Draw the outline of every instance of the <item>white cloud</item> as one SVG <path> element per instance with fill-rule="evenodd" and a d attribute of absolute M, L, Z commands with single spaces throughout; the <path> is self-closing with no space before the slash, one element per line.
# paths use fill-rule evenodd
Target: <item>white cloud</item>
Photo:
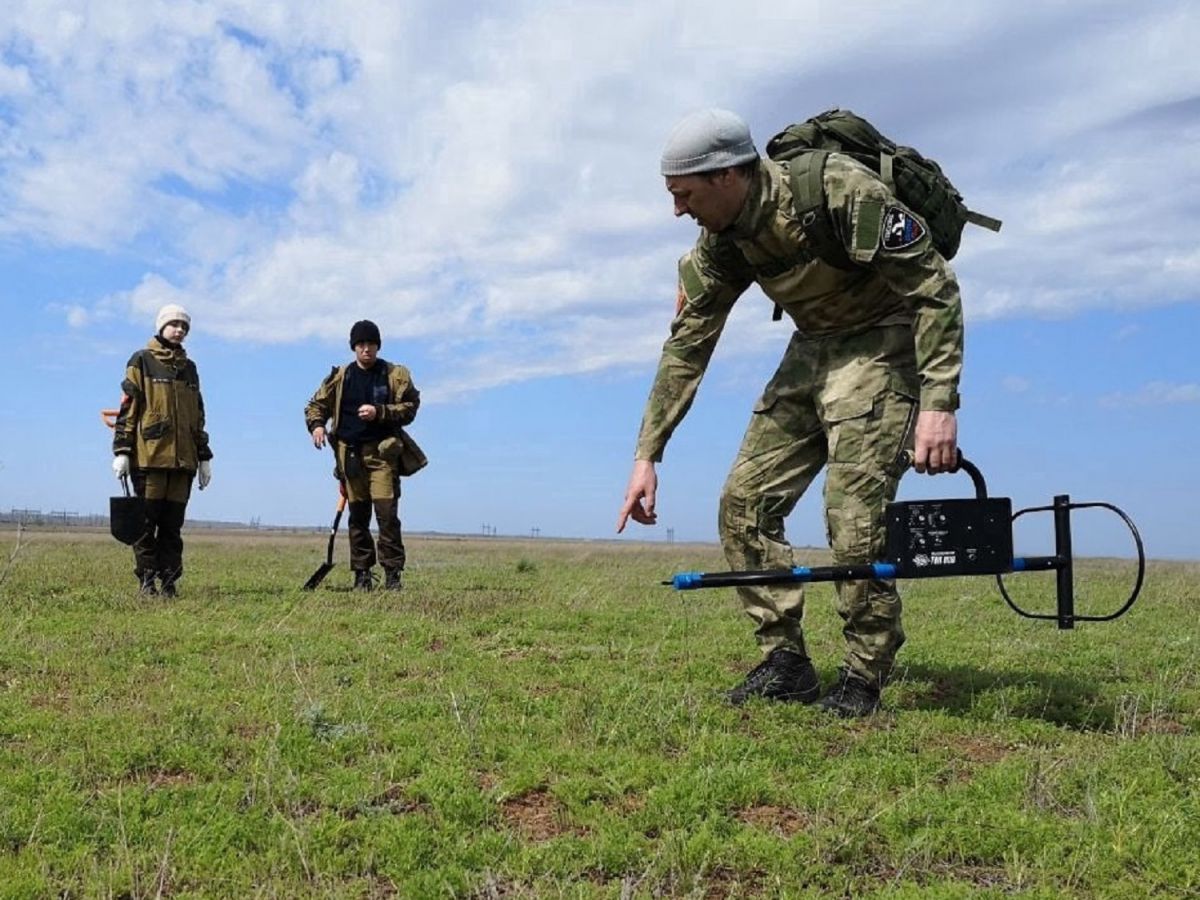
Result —
<path fill-rule="evenodd" d="M 1104 396 L 1100 401 L 1102 406 L 1118 408 L 1195 404 L 1200 402 L 1200 384 L 1194 383 L 1175 384 L 1158 381 L 1148 383 L 1135 393 L 1115 393 Z"/>
<path fill-rule="evenodd" d="M 92 319 L 92 317 L 87 309 L 78 305 L 71 305 L 65 311 L 67 323 L 72 329 L 81 329 L 86 328 Z"/>
<path fill-rule="evenodd" d="M 0 15 L 7 51 L 0 60 L 0 238 L 145 255 L 145 276 L 97 305 L 143 315 L 169 299 L 201 313 L 210 331 L 232 340 L 342 335 L 347 317 L 362 312 L 456 355 L 454 383 L 464 390 L 520 378 L 652 362 L 665 332 L 660 305 L 673 295 L 674 261 L 694 236 L 689 225 L 673 222 L 655 165 L 664 135 L 682 112 L 711 103 L 742 109 L 762 143 L 772 130 L 827 105 L 853 106 L 942 161 L 975 207 L 1006 219 L 1000 236 L 972 230 L 956 263 L 971 319 L 1031 314 L 1065 316 L 1090 307 L 1194 300 L 1200 242 L 1191 223 L 1200 200 L 1200 71 L 1190 64 L 1200 28 L 1187 3 L 1173 2 L 1135 11 L 1119 2 L 1012 4 L 896 3 L 868 14 L 822 2 L 682 3 L 516 2 L 495 13 L 490 7 L 430 3 L 140 2 L 13 0 Z M 895 30 L 903 25 L 909 52 L 897 63 Z M 749 353 L 758 348 L 753 331 L 738 332 Z M 1064 21 L 1072 24 L 1072 41 L 1057 38 Z M 288 334 L 263 326 L 283 316 Z M 938 25 L 912 31 L 913 18 Z"/>
<path fill-rule="evenodd" d="M 1115 339 L 1119 342 L 1125 341 L 1139 334 L 1142 330 L 1141 326 L 1135 324 L 1131 324 L 1122 327 L 1115 335 Z"/>
<path fill-rule="evenodd" d="M 0 97 L 21 95 L 29 93 L 32 88 L 32 84 L 27 67 L 22 66 L 10 66 L 0 60 Z"/>

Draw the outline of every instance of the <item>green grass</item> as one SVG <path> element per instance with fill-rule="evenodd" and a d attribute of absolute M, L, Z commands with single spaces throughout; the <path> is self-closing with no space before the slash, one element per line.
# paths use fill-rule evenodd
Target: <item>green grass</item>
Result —
<path fill-rule="evenodd" d="M 1122 620 L 1066 632 L 1012 615 L 986 577 L 905 583 L 908 640 L 882 716 L 844 723 L 806 707 L 759 703 L 733 710 L 720 697 L 759 657 L 732 591 L 674 592 L 657 584 L 678 569 L 724 569 L 715 546 L 413 539 L 404 593 L 354 595 L 344 561 L 311 595 L 298 588 L 323 559 L 323 536 L 191 535 L 180 599 L 138 598 L 127 551 L 106 535 L 35 533 L 5 569 L 16 533 L 0 544 L 0 897 L 147 897 L 751 897 L 1200 896 L 1200 661 L 1196 564 L 1152 563 L 1142 601 Z M 809 589 L 809 646 L 826 683 L 837 669 L 843 646 L 828 584 Z M 1110 561 L 1085 564 L 1083 593 L 1097 612 L 1118 595 L 1129 571 Z M 1053 610 L 1051 576 L 1027 574 L 1008 582 L 1022 600 Z"/>

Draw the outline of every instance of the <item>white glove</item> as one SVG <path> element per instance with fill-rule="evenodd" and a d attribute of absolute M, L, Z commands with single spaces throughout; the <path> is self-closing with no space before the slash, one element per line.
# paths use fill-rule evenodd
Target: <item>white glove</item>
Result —
<path fill-rule="evenodd" d="M 211 481 L 212 475 L 211 464 L 210 460 L 199 461 L 198 468 L 198 485 L 200 490 L 204 490 L 208 486 Z"/>
<path fill-rule="evenodd" d="M 119 454 L 113 457 L 112 468 L 115 476 L 120 479 L 128 476 L 130 471 L 130 458 L 128 454 Z"/>

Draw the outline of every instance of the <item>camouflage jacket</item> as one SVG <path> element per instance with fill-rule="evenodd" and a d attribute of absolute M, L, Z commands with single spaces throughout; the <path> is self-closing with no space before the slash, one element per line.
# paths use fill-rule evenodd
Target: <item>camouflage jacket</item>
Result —
<path fill-rule="evenodd" d="M 817 258 L 796 218 L 786 164 L 762 159 L 742 211 L 730 227 L 717 235 L 703 228 L 695 246 L 680 262 L 680 287 L 685 299 L 666 341 L 640 429 L 636 453 L 638 459 L 659 461 L 671 434 L 687 412 L 734 303 L 753 282 L 790 317 L 803 335 L 815 338 L 835 337 L 885 325 L 908 324 L 913 328 L 922 410 L 954 411 L 959 407 L 958 387 L 963 351 L 963 325 L 959 287 L 951 268 L 933 246 L 924 224 L 902 205 L 875 174 L 846 155 L 830 154 L 824 173 L 826 201 L 831 220 L 855 268 L 841 270 Z"/>
<path fill-rule="evenodd" d="M 182 347 L 168 345 L 155 337 L 142 349 L 133 354 L 127 364 L 120 409 L 115 422 L 113 444 L 114 454 L 129 454 L 133 468 L 140 469 L 179 469 L 195 472 L 199 462 L 213 458 L 205 429 L 205 414 L 197 370 Z"/>
<path fill-rule="evenodd" d="M 386 369 L 389 392 L 389 402 L 377 405 L 378 421 L 400 427 L 414 421 L 420 402 L 420 394 L 413 384 L 409 370 L 403 365 L 388 362 L 379 357 L 375 365 L 381 365 Z M 323 381 L 306 406 L 304 413 L 307 430 L 311 433 L 315 428 L 324 426 L 332 418 L 331 434 L 337 435 L 345 373 L 349 365 L 334 366 L 330 373 Z"/>

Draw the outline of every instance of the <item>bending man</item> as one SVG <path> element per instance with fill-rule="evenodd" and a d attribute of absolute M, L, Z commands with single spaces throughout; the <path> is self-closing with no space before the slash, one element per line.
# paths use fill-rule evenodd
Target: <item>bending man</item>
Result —
<path fill-rule="evenodd" d="M 792 567 L 792 549 L 784 535 L 784 521 L 819 471 L 825 467 L 825 519 L 835 565 L 878 561 L 885 545 L 884 510 L 895 495 L 904 466 L 903 451 L 914 446 L 916 469 L 935 473 L 955 464 L 963 331 L 959 288 L 951 268 L 933 246 L 925 226 L 874 173 L 846 155 L 830 154 L 823 172 L 824 206 L 850 264 L 840 268 L 817 256 L 794 209 L 787 164 L 759 158 L 746 123 L 728 110 L 708 110 L 686 117 L 671 134 L 660 165 L 677 216 L 690 215 L 701 228 L 695 247 L 680 262 L 681 304 L 666 341 L 640 429 L 633 470 L 616 530 L 621 531 L 629 517 L 643 524 L 655 524 L 656 470 L 669 438 L 690 407 L 733 304 L 753 282 L 790 317 L 796 328 L 777 370 L 757 403 L 721 496 L 718 528 L 727 561 L 734 570 Z M 880 694 L 902 643 L 901 604 L 893 581 L 862 581 L 837 584 L 837 604 L 848 648 L 836 683 L 821 701 L 824 708 L 843 716 L 867 715 L 879 708 Z M 820 697 L 819 679 L 806 650 L 802 628 L 804 590 L 802 585 L 738 588 L 765 657 L 728 696 L 737 705 L 754 696 L 811 703 Z"/>

